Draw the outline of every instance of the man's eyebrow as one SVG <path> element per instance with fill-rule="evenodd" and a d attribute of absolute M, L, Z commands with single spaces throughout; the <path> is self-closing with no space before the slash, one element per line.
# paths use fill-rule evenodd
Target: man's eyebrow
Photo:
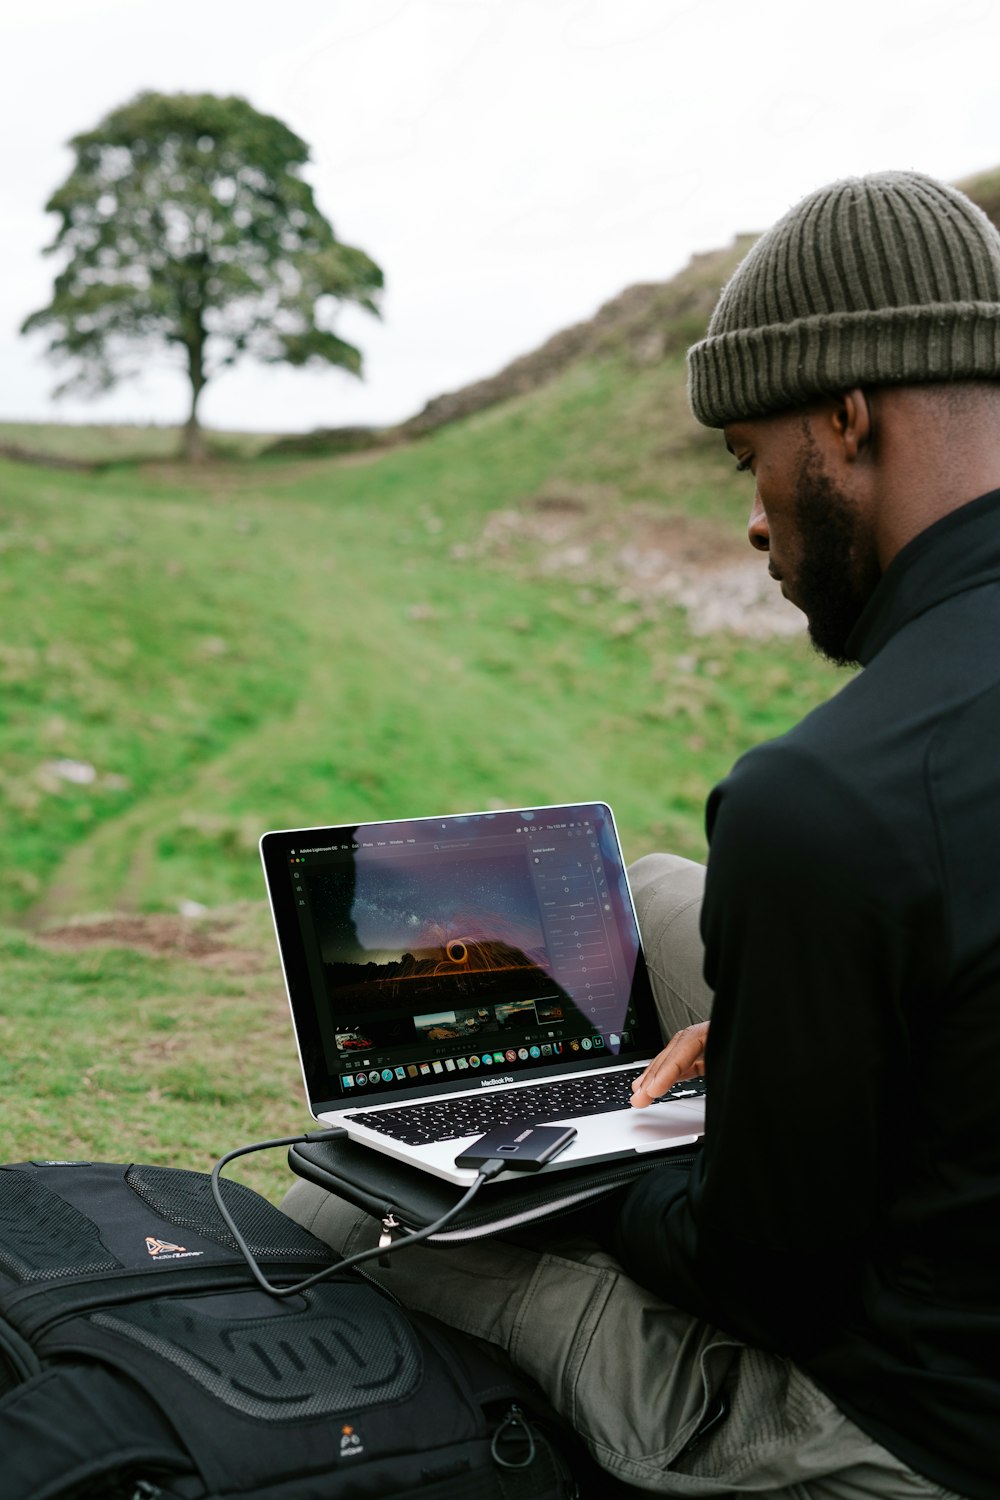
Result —
<path fill-rule="evenodd" d="M 724 437 L 725 446 L 727 450 L 731 455 L 735 456 L 735 451 L 732 446 L 728 439 Z"/>

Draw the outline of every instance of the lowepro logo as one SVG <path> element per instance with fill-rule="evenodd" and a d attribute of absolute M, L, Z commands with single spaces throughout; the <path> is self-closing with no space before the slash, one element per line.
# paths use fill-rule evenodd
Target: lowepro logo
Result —
<path fill-rule="evenodd" d="M 490 1088 L 505 1084 L 511 1084 L 515 1081 L 511 1075 L 506 1075 L 495 1078 L 485 1079 L 480 1080 L 480 1086 L 484 1088 Z"/>
<path fill-rule="evenodd" d="M 182 1246 L 150 1236 L 145 1236 L 145 1242 L 148 1254 L 157 1261 L 169 1260 L 201 1256 L 205 1252 L 199 1251 L 190 1251 Z"/>
<path fill-rule="evenodd" d="M 341 1458 L 362 1455 L 365 1450 L 361 1437 L 352 1425 L 344 1425 L 341 1432 L 340 1451 Z"/>

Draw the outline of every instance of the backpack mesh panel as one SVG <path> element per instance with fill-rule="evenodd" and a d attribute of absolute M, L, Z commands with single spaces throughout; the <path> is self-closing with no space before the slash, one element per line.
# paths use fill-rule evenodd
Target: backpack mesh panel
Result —
<path fill-rule="evenodd" d="M 21 1283 L 51 1280 L 67 1275 L 88 1274 L 113 1270 L 121 1266 L 121 1262 L 107 1250 L 101 1241 L 98 1226 L 77 1209 L 22 1172 L 4 1167 L 0 1172 L 0 1269 Z"/>
<path fill-rule="evenodd" d="M 219 1318 L 199 1309 L 196 1301 L 163 1298 L 92 1314 L 90 1322 L 139 1344 L 180 1369 L 214 1397 L 243 1415 L 275 1421 L 332 1416 L 404 1399 L 416 1389 L 422 1376 L 422 1360 L 413 1332 L 401 1313 L 367 1287 L 341 1284 L 317 1287 L 301 1295 L 305 1310 L 285 1310 L 284 1315 L 245 1319 Z"/>
<path fill-rule="evenodd" d="M 196 1172 L 133 1164 L 126 1173 L 125 1182 L 158 1216 L 184 1229 L 191 1230 L 203 1238 L 231 1250 L 237 1250 L 235 1241 L 220 1217 L 212 1195 L 209 1177 Z M 321 1261 L 333 1258 L 328 1247 L 251 1189 L 239 1183 L 223 1179 L 221 1185 L 223 1199 L 256 1259 L 275 1258 L 292 1261 Z"/>

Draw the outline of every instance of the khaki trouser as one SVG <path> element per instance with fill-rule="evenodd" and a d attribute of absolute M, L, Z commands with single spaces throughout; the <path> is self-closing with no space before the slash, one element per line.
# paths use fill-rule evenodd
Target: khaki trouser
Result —
<path fill-rule="evenodd" d="M 951 1494 L 916 1474 L 858 1429 L 792 1362 L 747 1346 L 670 1306 L 628 1278 L 614 1259 L 583 1234 L 561 1232 L 555 1222 L 516 1242 L 493 1238 L 455 1247 L 417 1245 L 394 1256 L 389 1268 L 365 1267 L 406 1304 L 498 1347 L 534 1379 L 583 1437 L 599 1464 L 628 1484 L 663 1494 L 724 1497 L 747 1494 L 793 1500 L 926 1500 Z M 698 921 L 704 868 L 673 856 L 651 855 L 637 862 L 629 873 L 665 1036 L 708 1015 L 712 998 L 702 979 Z M 292 1216 L 347 1255 L 376 1242 L 378 1226 L 373 1219 L 315 1186 L 298 1181 L 283 1203 Z M 721 1392 L 726 1398 L 726 1414 L 711 1425 Z"/>

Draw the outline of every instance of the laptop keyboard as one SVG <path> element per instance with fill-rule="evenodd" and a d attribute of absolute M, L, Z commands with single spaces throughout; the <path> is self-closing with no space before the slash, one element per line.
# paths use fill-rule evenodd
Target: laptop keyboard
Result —
<path fill-rule="evenodd" d="M 480 1095 L 443 1099 L 397 1109 L 350 1114 L 347 1118 L 410 1145 L 423 1145 L 481 1134 L 494 1127 L 522 1119 L 537 1124 L 611 1112 L 629 1107 L 632 1082 L 640 1073 L 619 1072 L 554 1081 L 524 1090 L 487 1091 Z M 700 1096 L 705 1093 L 705 1080 L 700 1078 L 679 1083 L 663 1096 L 663 1101 Z"/>

